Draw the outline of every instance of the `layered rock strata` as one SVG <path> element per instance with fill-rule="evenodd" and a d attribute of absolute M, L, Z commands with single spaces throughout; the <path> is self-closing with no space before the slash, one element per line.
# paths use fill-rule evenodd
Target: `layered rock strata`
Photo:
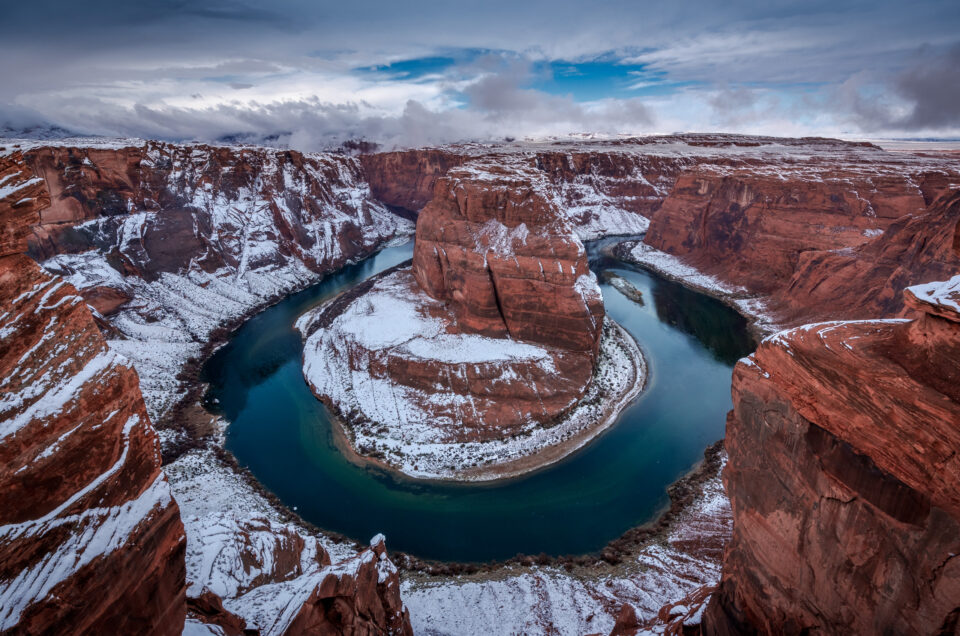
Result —
<path fill-rule="evenodd" d="M 359 160 L 337 155 L 306 155 L 293 151 L 137 142 L 115 143 L 92 142 L 85 146 L 53 145 L 7 148 L 0 160 L 3 193 L 13 210 L 39 214 L 39 221 L 7 225 L 29 241 L 29 254 L 74 285 L 109 328 L 113 347 L 135 362 L 151 416 L 160 417 L 180 396 L 175 378 L 182 364 L 199 351 L 214 329 L 375 250 L 396 236 L 411 232 L 414 226 L 371 198 Z"/>
<path fill-rule="evenodd" d="M 734 409 L 728 420 L 726 443 L 730 459 L 723 477 L 733 510 L 734 534 L 725 554 L 722 582 L 705 619 L 706 633 L 954 633 L 960 609 L 960 433 L 960 275 L 947 282 L 910 287 L 905 294 L 914 318 L 812 324 L 772 336 L 735 368 L 733 382 Z"/>
<path fill-rule="evenodd" d="M 545 195 L 541 176 L 526 167 L 474 162 L 437 181 L 433 201 L 422 211 L 417 224 L 413 271 L 419 286 L 431 297 L 449 303 L 462 330 L 494 337 L 510 337 L 573 351 L 596 353 L 603 319 L 602 299 L 595 279 L 588 266 L 585 249 L 567 220 Z"/>
<path fill-rule="evenodd" d="M 726 165 L 702 164 L 681 175 L 651 221 L 642 250 L 636 251 L 637 259 L 654 267 L 666 260 L 648 248 L 680 258 L 680 264 L 717 279 L 716 288 L 726 295 L 763 297 L 763 311 L 777 324 L 792 325 L 828 318 L 862 318 L 903 314 L 902 291 L 910 283 L 960 272 L 958 257 L 942 247 L 952 242 L 957 219 L 950 193 L 954 190 L 959 167 L 947 158 L 938 162 L 852 148 L 846 153 L 754 165 Z"/>
<path fill-rule="evenodd" d="M 820 140 L 795 140 L 689 135 L 680 137 L 453 147 L 437 152 L 386 153 L 353 159 L 254 149 L 230 149 L 132 142 L 37 146 L 4 142 L 0 152 L 0 193 L 4 249 L 31 235 L 32 254 L 76 285 L 112 339 L 110 346 L 134 359 L 152 414 L 164 413 L 176 398 L 178 370 L 223 319 L 240 316 L 275 296 L 317 279 L 318 273 L 374 248 L 395 233 L 397 222 L 381 203 L 415 212 L 427 204 L 438 181 L 454 168 L 478 160 L 539 172 L 544 193 L 565 215 L 580 238 L 643 231 L 650 216 L 665 248 L 709 274 L 734 293 L 761 295 L 780 324 L 798 324 L 813 319 L 902 315 L 901 289 L 919 281 L 949 278 L 957 272 L 955 203 L 943 195 L 957 180 L 956 159 L 885 152 L 869 145 Z M 807 203 L 817 218 L 807 237 L 793 218 L 808 214 Z M 710 181 L 701 196 L 680 182 L 686 177 Z M 564 605 L 545 620 L 559 623 L 576 610 Z M 676 182 L 680 186 L 678 205 L 666 205 Z M 739 199 L 743 186 L 763 195 Z M 31 216 L 50 207 L 41 225 Z M 920 200 L 924 203 L 912 213 L 903 206 Z M 299 202 L 288 202 L 288 184 Z M 831 194 L 827 200 L 817 193 L 822 186 Z M 768 278 L 765 262 L 777 263 Z M 445 624 L 439 612 L 432 626 Z M 738 213 L 732 203 L 749 208 Z M 747 282 L 752 289 L 734 289 Z"/>
<path fill-rule="evenodd" d="M 184 530 L 165 475 L 161 472 L 159 446 L 141 397 L 136 372 L 127 360 L 109 349 L 76 288 L 46 273 L 25 255 L 0 256 L 0 330 L 3 345 L 0 350 L 0 445 L 0 631 L 29 634 L 57 632 L 179 634 L 185 621 Z"/>

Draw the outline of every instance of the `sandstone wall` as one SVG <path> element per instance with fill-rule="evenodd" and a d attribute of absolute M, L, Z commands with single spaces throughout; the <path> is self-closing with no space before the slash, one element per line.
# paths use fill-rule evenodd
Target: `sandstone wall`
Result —
<path fill-rule="evenodd" d="M 470 170 L 463 169 L 437 181 L 434 197 L 418 218 L 413 270 L 418 283 L 431 297 L 447 302 L 454 308 L 460 328 L 485 335 L 525 340 L 574 351 L 597 351 L 604 313 L 599 288 L 588 266 L 586 251 L 569 224 L 542 191 L 539 176 L 521 167 L 483 166 L 473 165 Z"/>
<path fill-rule="evenodd" d="M 725 555 L 722 582 L 704 620 L 706 634 L 763 633 L 956 633 L 960 611 L 960 434 L 960 321 L 958 291 L 950 303 L 934 306 L 908 293 L 909 302 L 920 312 L 909 321 L 860 321 L 808 325 L 764 340 L 757 352 L 736 366 L 733 383 L 734 408 L 728 419 L 726 444 L 730 459 L 723 477 L 734 515 L 734 533 Z"/>

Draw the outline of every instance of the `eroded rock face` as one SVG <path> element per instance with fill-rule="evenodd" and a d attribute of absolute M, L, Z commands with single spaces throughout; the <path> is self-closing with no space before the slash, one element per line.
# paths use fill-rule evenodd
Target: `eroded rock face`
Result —
<path fill-rule="evenodd" d="M 958 258 L 943 247 L 952 242 L 957 218 L 949 203 L 950 179 L 956 179 L 957 166 L 946 160 L 935 162 L 880 151 L 838 147 L 806 158 L 761 162 L 751 159 L 736 164 L 704 163 L 680 175 L 668 197 L 653 217 L 644 242 L 750 294 L 765 296 L 768 311 L 778 324 L 793 325 L 830 318 L 862 318 L 902 314 L 902 289 L 918 281 L 953 275 L 958 269 Z"/>
<path fill-rule="evenodd" d="M 735 280 L 753 290 L 769 293 L 784 285 L 793 273 L 801 253 L 810 250 L 829 250 L 855 247 L 882 233 L 894 219 L 923 210 L 925 203 L 921 192 L 904 177 L 887 177 L 879 184 L 875 175 L 843 174 L 842 167 L 828 165 L 818 170 L 821 180 L 814 180 L 810 171 L 783 169 L 783 175 L 769 173 L 779 166 L 768 166 L 734 169 L 704 167 L 681 175 L 653 220 L 645 242 L 658 249 L 678 256 L 687 256 L 690 263 L 710 273 L 721 272 L 726 280 Z"/>
<path fill-rule="evenodd" d="M 312 155 L 263 149 L 141 142 L 103 147 L 31 146 L 0 158 L 0 178 L 5 179 L 0 212 L 19 238 L 28 237 L 30 255 L 74 285 L 119 339 L 113 344 L 137 366 L 150 415 L 158 422 L 178 398 L 174 376 L 217 328 L 359 257 L 369 254 L 396 235 L 412 232 L 412 225 L 372 199 L 359 160 L 339 155 Z M 34 213 L 29 221 L 21 212 Z"/>
<path fill-rule="evenodd" d="M 398 211 L 405 212 L 412 217 L 423 208 L 432 198 L 436 181 L 452 168 L 461 164 L 464 160 L 464 156 L 452 150 L 436 149 L 419 149 L 417 150 L 365 154 L 360 157 L 372 195 L 378 200 Z"/>
<path fill-rule="evenodd" d="M 960 192 L 939 197 L 919 213 L 905 216 L 891 223 L 883 235 L 870 242 L 850 250 L 812 251 L 801 254 L 795 271 L 786 287 L 772 298 L 770 306 L 788 322 L 832 317 L 855 318 L 904 315 L 906 310 L 904 289 L 919 282 L 943 280 L 960 272 Z"/>
<path fill-rule="evenodd" d="M 589 271 L 585 249 L 562 214 L 545 195 L 542 181 L 537 172 L 521 165 L 507 166 L 474 162 L 467 167 L 452 172 L 437 182 L 434 197 L 418 218 L 413 271 L 419 285 L 429 296 L 450 304 L 462 330 L 493 337 L 509 337 L 573 351 L 597 351 L 603 320 L 602 298 L 594 276 Z"/>
<path fill-rule="evenodd" d="M 141 398 L 136 373 L 129 362 L 108 348 L 82 298 L 72 286 L 46 273 L 25 255 L 0 256 L 0 293 L 4 312 L 0 322 L 3 344 L 0 356 L 0 567 L 0 631 L 51 633 L 67 627 L 75 633 L 179 634 L 184 623 L 184 532 L 177 507 L 161 469 L 158 443 Z"/>
<path fill-rule="evenodd" d="M 734 535 L 726 551 L 722 582 L 705 619 L 706 633 L 803 633 L 806 629 L 834 633 L 954 633 L 960 613 L 960 462 L 960 329 L 955 278 L 948 283 L 911 288 L 907 301 L 922 313 L 913 320 L 871 320 L 807 325 L 766 339 L 755 353 L 735 367 L 733 384 L 734 406 L 728 421 L 726 444 L 730 459 L 724 478 L 734 514 Z"/>
<path fill-rule="evenodd" d="M 299 609 L 283 633 L 291 635 L 302 634 L 321 636 L 334 633 L 375 634 L 393 634 L 407 636 L 413 635 L 408 612 L 403 608 L 400 597 L 400 583 L 397 570 L 387 557 L 382 536 L 378 536 L 372 540 L 370 548 L 347 562 L 321 570 L 315 577 L 316 584 L 303 600 L 296 598 Z M 285 619 L 288 614 L 284 612 L 280 615 Z"/>
<path fill-rule="evenodd" d="M 95 249 L 111 257 L 108 261 L 115 270 L 151 281 L 164 273 L 182 273 L 193 268 L 212 274 L 226 268 L 236 273 L 279 268 L 294 262 L 319 271 L 337 267 L 371 248 L 371 230 L 386 229 L 388 234 L 399 227 L 393 215 L 371 201 L 359 161 L 338 155 L 306 155 L 293 151 L 149 143 L 120 149 L 42 147 L 22 153 L 23 165 L 45 184 L 50 205 L 40 210 L 40 220 L 30 239 L 30 253 L 38 260 Z"/>

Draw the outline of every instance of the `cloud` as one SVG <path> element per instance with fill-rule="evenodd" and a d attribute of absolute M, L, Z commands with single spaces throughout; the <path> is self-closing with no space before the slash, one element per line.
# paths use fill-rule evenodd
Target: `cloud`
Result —
<path fill-rule="evenodd" d="M 472 139 L 484 140 L 527 135 L 561 135 L 584 130 L 615 133 L 627 130 L 638 134 L 649 130 L 655 118 L 640 100 L 604 100 L 583 104 L 574 100 L 523 87 L 529 66 L 518 62 L 505 65 L 498 73 L 487 73 L 467 84 L 462 92 L 468 102 L 456 108 L 431 108 L 419 100 L 409 99 L 397 113 L 365 102 L 329 102 L 313 97 L 264 102 L 249 100 L 224 102 L 208 106 L 133 103 L 128 105 L 97 98 L 75 98 L 66 103 L 55 101 L 43 103 L 45 111 L 0 105 L 0 123 L 6 119 L 10 128 L 45 119 L 79 133 L 181 140 L 265 142 L 313 151 L 336 146 L 349 139 L 366 138 L 391 147 L 406 147 Z"/>
<path fill-rule="evenodd" d="M 960 42 L 951 47 L 945 54 L 929 59 L 923 59 L 895 79 L 894 86 L 900 97 L 912 103 L 912 112 L 897 123 L 905 128 L 916 129 L 927 129 L 948 126 L 960 126 Z"/>
<path fill-rule="evenodd" d="M 792 3 L 743 0 L 723 4 L 702 0 L 679 4 L 618 0 L 594 4 L 496 0 L 479 3 L 366 0 L 323 4 L 310 0 L 280 0 L 267 4 L 238 0 L 159 0 L 147 3 L 94 0 L 77 4 L 35 0 L 5 8 L 0 27 L 0 118 L 10 124 L 39 120 L 91 134 L 117 134 L 170 139 L 266 138 L 315 148 L 353 135 L 396 145 L 587 131 L 636 133 L 718 129 L 779 134 L 887 134 L 918 131 L 953 135 L 960 127 L 957 114 L 960 16 L 950 2 L 919 0 L 908 5 L 890 0 Z"/>

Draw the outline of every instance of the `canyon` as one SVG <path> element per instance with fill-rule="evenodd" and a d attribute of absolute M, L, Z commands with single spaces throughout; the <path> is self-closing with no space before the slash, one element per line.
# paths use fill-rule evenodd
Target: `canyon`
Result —
<path fill-rule="evenodd" d="M 695 629 L 713 634 L 796 631 L 956 630 L 960 606 L 957 564 L 958 404 L 956 277 L 960 272 L 960 167 L 951 155 L 886 151 L 872 144 L 714 135 L 686 135 L 632 139 L 474 144 L 361 155 L 129 141 L 0 142 L 0 275 L 4 282 L 1 478 L 7 503 L 0 524 L 1 629 L 36 634 L 64 622 L 86 631 L 125 629 L 171 633 L 213 622 L 233 634 L 248 626 L 266 633 L 408 633 L 414 628 L 444 633 L 511 624 L 518 631 L 672 632 Z M 422 419 L 467 423 L 468 441 L 481 443 L 553 420 L 583 398 L 604 350 L 604 308 L 581 241 L 612 235 L 640 235 L 618 252 L 638 264 L 725 299 L 766 334 L 785 327 L 735 367 L 722 490 L 717 461 L 660 535 L 644 538 L 615 573 L 595 565 L 573 574 L 555 565 L 511 565 L 497 576 L 461 578 L 399 573 L 377 536 L 366 549 L 310 529 L 251 485 L 222 452 L 225 422 L 199 409 L 194 367 L 233 326 L 274 301 L 415 231 L 414 262 L 302 318 L 298 325 L 311 347 L 351 372 L 448 397 L 432 405 L 413 398 Z M 337 318 L 368 315 L 364 302 L 417 313 L 430 335 L 411 349 L 377 348 Z M 510 342 L 493 365 L 460 342 Z M 468 398 L 482 400 L 476 410 L 450 410 Z M 509 616 L 488 598 L 513 599 Z"/>

